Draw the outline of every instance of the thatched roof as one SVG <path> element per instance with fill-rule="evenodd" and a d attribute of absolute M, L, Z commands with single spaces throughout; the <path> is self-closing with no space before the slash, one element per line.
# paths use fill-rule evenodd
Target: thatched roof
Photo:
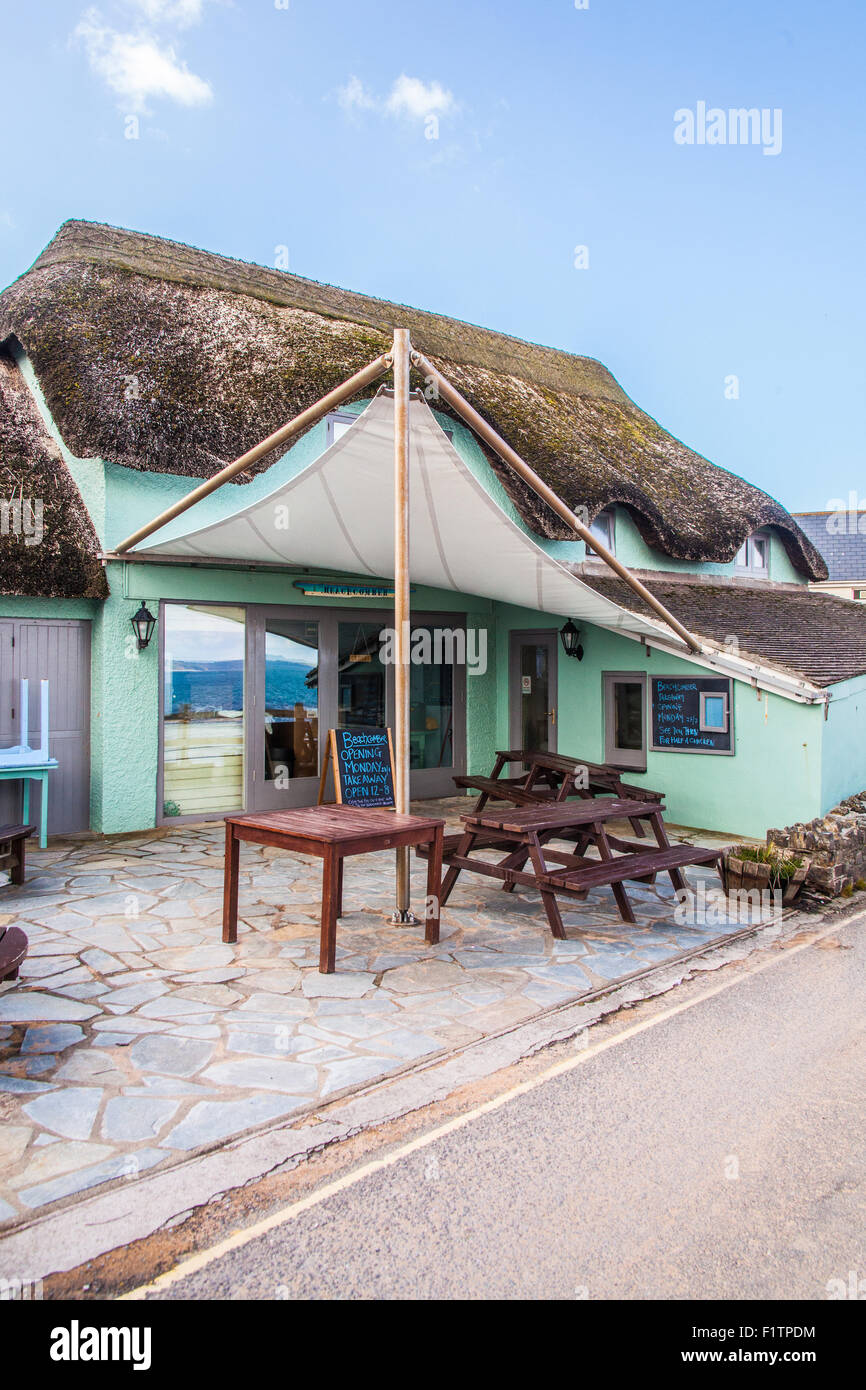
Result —
<path fill-rule="evenodd" d="M 602 364 L 445 318 L 147 236 L 83 222 L 68 222 L 30 270 L 0 296 L 0 340 L 13 333 L 27 350 L 63 438 L 78 455 L 96 455 L 131 468 L 207 477 L 387 348 L 393 326 L 409 326 L 414 344 L 433 360 L 479 411 L 572 507 L 585 506 L 591 517 L 615 502 L 628 508 L 646 542 L 672 557 L 694 561 L 731 561 L 745 537 L 761 526 L 776 526 L 795 567 L 813 580 L 826 576 L 822 559 L 781 504 L 735 475 L 718 468 L 669 435 L 633 403 Z M 494 463 L 524 518 L 542 536 L 571 538 L 561 522 L 505 465 Z"/>
<path fill-rule="evenodd" d="M 30 504 L 24 525 L 12 507 L 7 515 L 7 535 L 0 535 L 0 593 L 7 595 L 104 598 L 108 592 L 104 571 L 97 558 L 99 547 L 94 529 L 79 492 L 63 460 L 59 448 L 48 433 L 13 357 L 0 349 L 0 500 L 8 504 Z M 41 541 L 27 545 L 27 519 L 30 523 L 30 540 L 37 541 L 35 503 L 42 502 Z"/>
<path fill-rule="evenodd" d="M 758 582 L 752 585 L 716 581 L 696 582 L 655 580 L 644 572 L 640 577 L 655 596 L 692 633 L 725 647 L 733 636 L 738 643 L 737 654 L 765 666 L 777 666 L 822 687 L 866 672 L 866 605 L 803 587 L 788 586 L 776 588 Z M 648 614 L 649 609 L 627 585 L 615 577 L 587 575 L 580 575 L 593 589 L 629 610 Z"/>

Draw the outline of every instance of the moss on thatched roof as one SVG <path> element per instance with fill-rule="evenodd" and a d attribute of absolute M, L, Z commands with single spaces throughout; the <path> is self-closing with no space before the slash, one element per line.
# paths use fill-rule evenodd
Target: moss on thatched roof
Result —
<path fill-rule="evenodd" d="M 743 584 L 712 580 L 698 582 L 657 580 L 644 572 L 640 577 L 653 594 L 690 632 L 730 650 L 731 637 L 736 638 L 738 656 L 753 658 L 761 664 L 778 666 L 822 687 L 866 673 L 866 605 L 803 587 L 775 588 L 765 583 Z M 599 593 L 626 608 L 646 614 L 651 611 L 631 589 L 618 578 L 581 573 L 581 578 Z"/>
<path fill-rule="evenodd" d="M 626 506 L 647 543 L 679 560 L 730 562 L 745 537 L 762 525 L 776 527 L 796 568 L 812 579 L 825 577 L 823 560 L 786 511 L 771 497 L 691 451 L 637 408 L 602 364 L 473 326 L 151 237 L 88 223 L 67 222 L 30 270 L 0 296 L 0 339 L 13 332 L 25 346 L 64 440 L 79 455 L 98 455 L 127 467 L 207 477 L 387 348 L 393 326 L 408 326 L 413 341 L 571 506 L 586 506 L 591 517 L 612 503 Z M 523 517 L 542 536 L 571 538 L 561 522 L 504 464 L 494 463 Z"/>
<path fill-rule="evenodd" d="M 108 592 L 105 573 L 97 558 L 99 547 L 94 529 L 80 494 L 55 443 L 47 431 L 13 357 L 0 350 L 0 499 L 4 504 L 6 534 L 0 535 L 0 593 L 7 595 L 104 598 Z M 39 514 L 35 504 L 41 504 L 41 527 L 37 527 Z M 22 520 L 21 507 L 28 508 Z"/>

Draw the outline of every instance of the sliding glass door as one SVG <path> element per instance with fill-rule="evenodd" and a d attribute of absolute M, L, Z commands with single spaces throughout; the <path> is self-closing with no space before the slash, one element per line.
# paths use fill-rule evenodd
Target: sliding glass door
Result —
<path fill-rule="evenodd" d="M 392 621 L 391 614 L 373 611 L 264 609 L 248 608 L 251 658 L 247 806 L 252 810 L 312 804 L 317 800 L 320 771 L 329 728 L 394 727 L 394 672 L 382 634 Z M 453 777 L 465 764 L 465 666 L 452 664 L 450 646 L 432 640 L 413 644 L 417 657 L 410 671 L 410 734 L 411 794 L 419 798 L 454 794 Z M 431 639 L 442 629 L 429 614 L 412 627 L 413 640 L 421 630 Z M 450 614 L 441 621 L 453 630 L 455 622 Z"/>
<path fill-rule="evenodd" d="M 328 729 L 394 726 L 394 673 L 387 636 L 393 617 L 384 612 L 165 602 L 162 611 L 163 672 L 159 820 L 316 804 Z M 450 615 L 423 614 L 412 625 L 410 685 L 410 735 L 411 795 L 418 798 L 453 795 L 453 775 L 465 768 L 466 667 L 462 660 L 461 625 Z"/>

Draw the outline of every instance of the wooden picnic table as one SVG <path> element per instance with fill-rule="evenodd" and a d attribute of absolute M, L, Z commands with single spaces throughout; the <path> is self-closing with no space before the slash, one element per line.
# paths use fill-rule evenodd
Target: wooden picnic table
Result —
<path fill-rule="evenodd" d="M 513 749 L 497 751 L 495 764 L 490 776 L 458 776 L 453 779 L 457 788 L 477 790 L 480 794 L 473 810 L 481 811 L 489 800 L 504 800 L 516 805 L 528 806 L 551 801 L 564 801 L 571 797 L 590 800 L 601 795 L 659 803 L 663 801 L 663 793 L 624 783 L 618 769 L 568 756 L 546 752 Z M 502 777 L 505 766 L 512 763 L 523 763 L 526 769 L 518 776 Z M 641 838 L 645 832 L 638 817 L 631 820 L 634 833 Z"/>
<path fill-rule="evenodd" d="M 445 904 L 462 869 L 500 880 L 507 892 L 519 884 L 539 889 L 553 936 L 566 938 L 557 899 L 559 893 L 584 899 L 591 888 L 610 885 L 623 921 L 636 921 L 624 886 L 626 879 L 653 883 L 658 872 L 667 872 L 675 889 L 684 889 L 683 866 L 718 862 L 724 850 L 669 844 L 661 814 L 661 803 L 617 798 L 575 802 L 549 802 L 526 807 L 474 811 L 460 817 L 466 827 L 457 847 L 449 846 L 444 855 L 448 869 L 442 884 L 441 905 Z M 623 840 L 608 831 L 608 822 L 618 819 L 648 821 L 656 840 L 654 847 Z M 498 846 L 506 852 L 498 862 L 471 857 L 474 851 Z M 557 849 L 548 845 L 551 839 L 576 840 L 575 848 Z M 585 854 L 592 845 L 598 851 L 598 859 Z"/>
<path fill-rule="evenodd" d="M 342 911 L 343 861 L 348 856 L 407 846 L 428 847 L 427 900 L 425 915 L 425 938 L 430 945 L 439 941 L 439 908 L 444 820 L 398 814 L 387 808 L 354 808 L 347 805 L 323 805 L 306 808 L 226 817 L 226 843 L 222 940 L 231 943 L 237 941 L 239 850 L 243 840 L 323 858 L 323 876 L 319 972 L 332 973 L 335 968 L 336 922 Z"/>

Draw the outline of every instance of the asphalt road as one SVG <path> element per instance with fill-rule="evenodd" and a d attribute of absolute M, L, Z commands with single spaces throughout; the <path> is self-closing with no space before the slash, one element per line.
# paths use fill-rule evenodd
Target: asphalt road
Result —
<path fill-rule="evenodd" d="M 221 1256 L 155 1295 L 175 1299 L 743 1298 L 826 1299 L 829 1279 L 866 1278 L 866 930 L 858 917 L 821 946 L 780 954 L 759 974 L 740 969 L 733 986 L 676 1014 L 679 990 L 659 1002 L 652 1025 L 523 1093 L 305 1209 L 275 1229 Z M 701 988 L 712 989 L 721 979 L 708 976 Z"/>

